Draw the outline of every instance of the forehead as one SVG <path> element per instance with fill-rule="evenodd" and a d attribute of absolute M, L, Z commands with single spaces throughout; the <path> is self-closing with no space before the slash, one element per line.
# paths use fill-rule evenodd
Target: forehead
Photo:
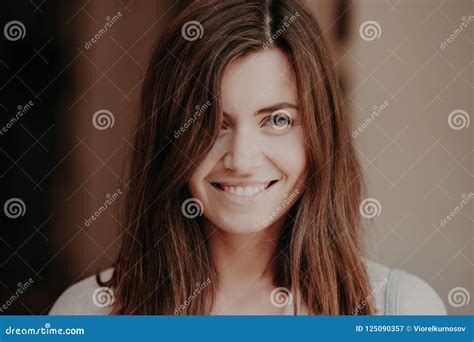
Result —
<path fill-rule="evenodd" d="M 255 112 L 259 109 L 278 103 L 287 102 L 297 105 L 298 97 L 296 79 L 294 71 L 286 54 L 278 49 L 268 49 L 261 52 L 250 54 L 236 60 L 227 66 L 224 72 L 221 91 L 223 107 L 224 111 L 230 115 L 242 115 Z"/>

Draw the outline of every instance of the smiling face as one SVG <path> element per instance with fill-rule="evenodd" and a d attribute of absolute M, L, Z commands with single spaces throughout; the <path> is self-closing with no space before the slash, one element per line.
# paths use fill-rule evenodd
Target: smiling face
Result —
<path fill-rule="evenodd" d="M 225 231 L 237 233 L 247 233 L 256 232 L 281 221 L 303 191 L 306 166 L 306 156 L 301 118 L 302 113 L 298 112 L 298 98 L 295 74 L 285 54 L 276 48 L 242 57 L 227 66 L 223 75 L 221 92 L 224 115 L 224 123 L 216 142 L 206 157 L 193 173 L 188 185 L 193 197 L 199 199 L 203 203 L 204 217 L 215 226 Z"/>

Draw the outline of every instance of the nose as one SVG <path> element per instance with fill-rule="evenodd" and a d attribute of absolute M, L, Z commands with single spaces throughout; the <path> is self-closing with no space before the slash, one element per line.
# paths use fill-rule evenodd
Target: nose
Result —
<path fill-rule="evenodd" d="M 233 171 L 240 174 L 250 173 L 262 164 L 263 157 L 261 149 L 261 143 L 251 129 L 243 128 L 235 131 L 232 137 L 223 160 L 225 169 Z"/>

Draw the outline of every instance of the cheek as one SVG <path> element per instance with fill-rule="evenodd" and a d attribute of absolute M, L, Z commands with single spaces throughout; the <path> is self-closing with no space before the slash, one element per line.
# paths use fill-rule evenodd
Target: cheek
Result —
<path fill-rule="evenodd" d="M 189 181 L 189 185 L 190 189 L 193 194 L 199 190 L 203 183 L 203 181 L 207 175 L 209 175 L 218 162 L 221 157 L 221 152 L 222 150 L 217 144 L 212 147 L 210 151 L 203 161 L 197 166 L 194 172 Z"/>
<path fill-rule="evenodd" d="M 278 168 L 284 171 L 289 179 L 301 178 L 306 168 L 307 158 L 302 134 L 296 134 L 300 132 L 296 132 L 293 134 L 289 134 L 285 136 L 264 139 L 265 149 L 269 157 L 275 164 Z"/>

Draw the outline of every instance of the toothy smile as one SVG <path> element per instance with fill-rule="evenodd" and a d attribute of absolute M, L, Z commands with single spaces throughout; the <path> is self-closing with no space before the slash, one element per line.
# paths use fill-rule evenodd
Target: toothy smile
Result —
<path fill-rule="evenodd" d="M 233 195 L 243 197 L 249 197 L 254 196 L 266 190 L 279 180 L 272 180 L 265 182 L 220 182 L 222 183 L 215 182 L 211 182 L 212 186 L 222 191 L 227 192 Z"/>

